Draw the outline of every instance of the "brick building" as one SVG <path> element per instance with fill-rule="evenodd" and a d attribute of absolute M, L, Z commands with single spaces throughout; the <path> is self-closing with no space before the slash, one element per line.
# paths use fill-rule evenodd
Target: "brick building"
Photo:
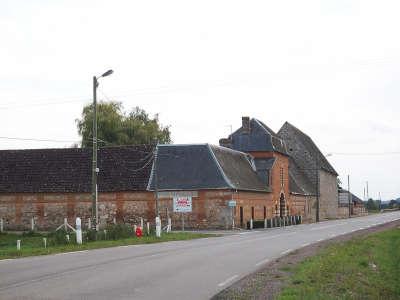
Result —
<path fill-rule="evenodd" d="M 30 228 L 32 216 L 39 229 L 53 229 L 62 224 L 65 216 L 72 225 L 76 216 L 81 217 L 85 223 L 91 215 L 91 161 L 92 153 L 91 149 L 81 149 L 68 148 L 60 149 L 6 150 L 0 152 L 0 217 L 4 220 L 6 229 L 25 229 Z M 99 219 L 102 224 L 113 222 L 114 218 L 119 222 L 136 223 L 140 217 L 150 220 L 154 219 L 154 194 L 146 190 L 152 165 L 153 146 L 132 146 L 130 147 L 112 147 L 99 149 L 98 154 L 99 173 L 98 177 L 99 205 Z"/>
<path fill-rule="evenodd" d="M 310 213 L 310 217 L 315 220 L 317 205 L 319 201 L 319 216 L 320 220 L 327 219 L 333 219 L 338 217 L 338 186 L 337 173 L 310 137 L 286 121 L 277 134 L 284 140 L 291 158 L 290 171 L 294 182 L 302 186 L 304 191 L 297 194 L 307 203 L 305 207 Z M 293 196 L 295 190 L 293 188 Z"/>
<path fill-rule="evenodd" d="M 234 224 L 243 228 L 250 219 L 259 220 L 292 215 L 301 215 L 305 221 L 315 221 L 318 200 L 320 220 L 342 216 L 344 210 L 339 207 L 336 172 L 309 137 L 288 122 L 276 133 L 259 120 L 242 117 L 242 126 L 227 138 L 220 140 L 220 146 L 206 144 L 178 145 L 159 145 L 156 150 L 158 159 L 154 160 L 154 146 L 129 146 L 100 148 L 98 155 L 99 224 L 118 222 L 138 224 L 140 219 L 154 223 L 156 204 L 155 190 L 158 189 L 159 209 L 162 220 L 170 216 L 174 227 L 180 226 L 183 217 L 187 228 L 229 228 Z M 71 224 L 78 215 L 86 224 L 91 215 L 91 149 L 70 149 L 11 150 L 0 151 L 0 216 L 5 222 L 5 227 L 11 229 L 29 228 L 33 216 L 39 229 L 51 229 L 61 224 L 66 216 Z M 173 212 L 173 197 L 191 196 L 192 202 L 192 212 L 182 214 Z M 230 200 L 236 201 L 236 207 L 227 207 Z"/>

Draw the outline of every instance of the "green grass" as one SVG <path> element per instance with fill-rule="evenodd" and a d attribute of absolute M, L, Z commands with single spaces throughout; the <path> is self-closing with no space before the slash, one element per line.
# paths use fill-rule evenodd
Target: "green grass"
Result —
<path fill-rule="evenodd" d="M 318 255 L 307 259 L 295 267 L 288 286 L 283 290 L 278 299 L 282 300 L 295 299 L 385 299 L 400 299 L 400 229 L 397 228 L 373 234 L 365 238 L 360 238 L 328 247 Z"/>
<path fill-rule="evenodd" d="M 81 245 L 77 245 L 74 241 L 74 236 L 71 236 L 71 243 L 57 244 L 51 236 L 47 234 L 27 234 L 23 235 L 10 233 L 4 234 L 0 234 L 0 259 L 15 258 L 30 256 L 51 254 L 65 252 L 102 248 L 126 245 L 147 244 L 171 241 L 186 240 L 217 236 L 208 234 L 181 232 L 174 232 L 170 233 L 162 233 L 161 239 L 154 236 L 156 235 L 144 236 L 140 238 L 135 237 L 113 240 L 86 241 Z M 16 241 L 21 239 L 21 250 L 18 251 L 16 247 Z M 48 237 L 48 242 L 47 248 L 44 248 L 43 237 Z"/>

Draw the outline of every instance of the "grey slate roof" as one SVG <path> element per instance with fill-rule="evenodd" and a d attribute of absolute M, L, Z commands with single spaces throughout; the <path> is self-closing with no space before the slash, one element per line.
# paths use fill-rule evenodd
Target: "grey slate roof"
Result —
<path fill-rule="evenodd" d="M 206 144 L 198 145 L 158 145 L 158 153 L 157 166 L 153 166 L 153 170 L 148 189 L 153 191 L 155 187 L 154 167 L 156 167 L 158 176 L 158 187 L 159 191 L 176 190 L 226 189 L 261 191 L 268 192 L 269 188 L 261 182 L 252 166 L 251 159 L 249 155 L 223 147 Z"/>
<path fill-rule="evenodd" d="M 332 174 L 337 176 L 338 174 L 325 157 L 310 137 L 297 128 L 291 124 L 286 122 L 279 131 L 278 134 L 285 142 L 288 150 L 289 155 L 293 158 L 300 167 L 305 169 L 310 168 L 315 168 L 315 163 L 318 159 L 319 166 L 321 169 L 326 171 Z"/>
<path fill-rule="evenodd" d="M 87 148 L 66 148 L 64 149 L 41 149 L 19 150 L 0 150 L 0 193 L 29 193 L 74 192 L 91 192 L 91 170 L 92 150 Z M 115 191 L 127 191 L 146 190 L 151 170 L 153 146 L 136 146 L 108 147 L 98 149 L 98 166 L 100 170 L 98 177 L 98 190 L 104 192 Z"/>
<path fill-rule="evenodd" d="M 292 157 L 290 157 L 289 160 L 289 186 L 290 192 L 294 194 L 307 195 L 316 195 L 316 190 L 315 186 L 308 178 L 305 174 L 303 170 L 298 166 Z"/>
<path fill-rule="evenodd" d="M 285 144 L 279 136 L 271 129 L 262 122 L 254 118 L 250 119 L 250 132 L 246 132 L 242 127 L 230 135 L 231 143 L 231 148 L 238 151 L 244 152 L 267 151 L 276 151 L 288 156 Z"/>

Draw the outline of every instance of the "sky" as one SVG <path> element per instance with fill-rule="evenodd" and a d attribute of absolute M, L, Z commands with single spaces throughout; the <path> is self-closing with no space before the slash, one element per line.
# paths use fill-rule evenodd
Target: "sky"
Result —
<path fill-rule="evenodd" d="M 400 100 L 400 41 L 398 37 L 400 1 L 338 0 L 310 1 L 205 1 L 98 1 L 22 1 L 0 0 L 0 149 L 19 149 L 68 147 L 79 139 L 76 124 L 84 106 L 92 100 L 92 78 L 112 68 L 115 74 L 101 79 L 98 94 L 99 99 L 121 101 L 127 111 L 138 105 L 152 115 L 158 114 L 162 124 L 170 126 L 174 143 L 216 143 L 241 125 L 241 116 L 259 118 L 276 132 L 287 120 L 310 136 L 328 158 L 346 188 L 350 174 L 350 189 L 362 199 L 365 185 L 369 181 L 369 196 L 385 200 L 400 197 Z M 46 139 L 51 141 L 10 140 L 6 138 Z"/>

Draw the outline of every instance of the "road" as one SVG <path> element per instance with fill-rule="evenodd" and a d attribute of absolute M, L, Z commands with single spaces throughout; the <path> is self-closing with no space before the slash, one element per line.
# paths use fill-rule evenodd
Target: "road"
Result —
<path fill-rule="evenodd" d="M 317 224 L 305 224 L 281 228 L 247 232 L 215 238 L 211 238 L 146 245 L 136 245 L 27 258 L 0 261 L 0 299 L 176 299 L 207 299 L 239 279 L 261 267 L 270 260 L 286 254 L 295 249 L 323 240 L 369 227 L 400 219 L 400 211 L 357 218 L 322 222 Z"/>

